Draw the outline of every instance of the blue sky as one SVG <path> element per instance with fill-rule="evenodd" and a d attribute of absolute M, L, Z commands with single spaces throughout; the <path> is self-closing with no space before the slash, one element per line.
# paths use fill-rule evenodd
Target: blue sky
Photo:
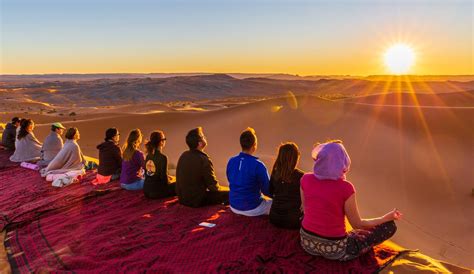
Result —
<path fill-rule="evenodd" d="M 392 42 L 408 42 L 420 53 L 414 73 L 427 74 L 468 74 L 473 72 L 473 1 L 354 1 L 215 1 L 83 0 L 42 1 L 38 0 L 1 0 L 1 73 L 106 72 L 188 72 L 197 71 L 220 72 L 281 72 L 305 74 L 384 74 L 380 56 Z"/>

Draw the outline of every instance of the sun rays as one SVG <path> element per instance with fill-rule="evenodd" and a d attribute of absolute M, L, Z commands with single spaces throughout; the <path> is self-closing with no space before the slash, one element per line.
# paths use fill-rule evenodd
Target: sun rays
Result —
<path fill-rule="evenodd" d="M 406 155 L 403 148 L 409 145 L 405 139 L 409 129 L 409 123 L 414 122 L 419 125 L 422 138 L 429 149 L 430 159 L 432 159 L 432 167 L 439 172 L 445 188 L 450 197 L 454 197 L 449 175 L 446 170 L 445 165 L 440 153 L 431 129 L 430 124 L 425 116 L 424 107 L 418 99 L 417 92 L 424 92 L 433 96 L 437 96 L 430 86 L 421 79 L 414 79 L 406 75 L 390 75 L 383 83 L 382 92 L 378 94 L 375 103 L 370 104 L 373 109 L 362 132 L 363 137 L 361 146 L 365 149 L 370 143 L 371 138 L 377 134 L 374 131 L 382 115 L 394 116 L 394 120 L 398 134 L 398 145 L 400 146 L 399 157 L 400 178 L 403 180 L 406 167 L 404 163 L 409 155 Z M 386 102 L 386 96 L 393 93 L 395 101 L 395 105 Z M 366 108 L 367 104 L 355 104 L 351 111 L 357 111 L 358 108 Z M 449 108 L 439 109 L 452 117 L 454 117 Z M 371 91 L 374 87 L 369 85 L 365 92 L 366 93 Z M 439 105 L 444 107 L 444 102 L 440 100 Z M 414 117 L 414 121 L 409 120 Z M 417 88 L 413 87 L 415 83 Z"/>

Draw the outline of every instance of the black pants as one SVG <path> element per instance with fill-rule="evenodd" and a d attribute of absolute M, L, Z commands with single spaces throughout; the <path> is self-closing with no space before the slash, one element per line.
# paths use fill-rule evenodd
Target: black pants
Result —
<path fill-rule="evenodd" d="M 350 232 L 348 237 L 346 251 L 347 254 L 357 256 L 366 252 L 374 246 L 379 244 L 392 237 L 395 233 L 397 229 L 396 225 L 394 221 L 390 221 L 379 225 L 367 230 L 354 230 Z"/>
<path fill-rule="evenodd" d="M 301 227 L 301 223 L 302 215 L 301 211 L 293 212 L 293 214 L 289 214 L 283 215 L 275 214 L 271 209 L 269 216 L 270 223 L 271 223 L 276 226 L 281 228 L 292 229 L 300 229 Z"/>
<path fill-rule="evenodd" d="M 158 191 L 144 191 L 144 194 L 146 198 L 153 199 L 158 199 L 175 196 L 177 195 L 176 192 L 176 183 L 169 183 L 171 184 L 167 184 L 166 188 L 162 189 L 161 189 Z"/>
<path fill-rule="evenodd" d="M 322 256 L 328 259 L 344 261 L 351 260 L 367 252 L 374 246 L 379 244 L 392 237 L 395 233 L 397 229 L 394 221 L 390 221 L 374 227 L 370 229 L 360 230 L 353 230 L 345 237 L 334 239 L 329 239 L 315 234 L 302 228 L 300 232 L 302 248 L 311 255 Z"/>
<path fill-rule="evenodd" d="M 221 204 L 228 205 L 229 203 L 229 191 L 206 191 L 205 197 L 204 198 L 201 203 L 201 206 L 212 205 Z"/>

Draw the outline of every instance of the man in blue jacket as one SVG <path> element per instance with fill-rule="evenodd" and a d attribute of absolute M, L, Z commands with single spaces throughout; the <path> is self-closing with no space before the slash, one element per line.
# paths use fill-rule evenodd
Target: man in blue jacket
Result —
<path fill-rule="evenodd" d="M 268 198 L 264 198 L 262 194 L 269 195 L 269 175 L 266 167 L 263 162 L 253 155 L 257 148 L 257 137 L 253 128 L 248 128 L 240 134 L 240 143 L 243 151 L 230 159 L 227 166 L 227 176 L 230 190 L 229 197 L 231 209 L 234 213 L 249 216 L 268 215 L 273 201 Z"/>

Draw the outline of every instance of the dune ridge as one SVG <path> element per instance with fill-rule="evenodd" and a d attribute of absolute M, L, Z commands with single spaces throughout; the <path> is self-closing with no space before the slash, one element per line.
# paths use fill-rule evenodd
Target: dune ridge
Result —
<path fill-rule="evenodd" d="M 253 78 L 239 79 L 223 74 L 210 75 L 184 76 L 165 78 L 99 79 L 87 81 L 65 81 L 27 82 L 0 82 L 0 99 L 6 103 L 0 105 L 0 112 L 12 110 L 10 105 L 16 101 L 28 103 L 30 108 L 34 107 L 30 103 L 43 103 L 45 112 L 52 110 L 50 106 L 65 107 L 86 107 L 111 106 L 129 104 L 158 102 L 165 103 L 178 102 L 191 102 L 203 100 L 215 100 L 220 99 L 253 97 L 256 93 L 260 97 L 271 97 L 284 95 L 290 91 L 295 95 L 322 95 L 332 98 L 342 98 L 382 93 L 405 92 L 413 91 L 417 93 L 445 93 L 471 90 L 474 86 L 474 81 L 467 82 L 445 81 L 416 81 L 410 82 L 399 79 L 395 81 L 372 81 L 360 79 L 320 79 L 315 81 L 307 80 L 285 80 L 262 78 Z"/>

